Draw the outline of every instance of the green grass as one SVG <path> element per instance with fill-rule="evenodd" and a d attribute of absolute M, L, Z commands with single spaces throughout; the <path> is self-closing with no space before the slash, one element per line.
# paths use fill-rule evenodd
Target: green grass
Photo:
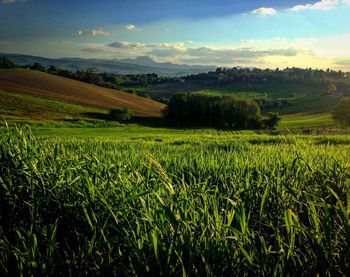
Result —
<path fill-rule="evenodd" d="M 36 137 L 29 130 L 0 129 L 0 273 L 10 275 L 168 275 L 233 275 L 347 275 L 350 270 L 350 166 L 350 137 L 345 135 L 321 136 L 288 135 L 284 136 L 257 135 L 250 132 L 235 132 L 211 130 L 174 130 L 132 127 L 79 129 L 88 133 L 83 137 L 75 128 L 35 129 Z"/>
<path fill-rule="evenodd" d="M 202 94 L 211 96 L 220 95 L 234 95 L 238 97 L 238 98 L 247 99 L 254 99 L 258 98 L 260 99 L 262 98 L 267 99 L 269 94 L 261 92 L 237 91 L 224 90 L 214 89 L 206 89 L 204 90 L 195 91 L 196 94 Z"/>
<path fill-rule="evenodd" d="M 174 93 L 183 92 L 196 92 L 210 94 L 234 94 L 240 97 L 249 99 L 254 98 L 263 98 L 267 100 L 288 100 L 294 103 L 290 106 L 282 108 L 277 108 L 273 110 L 283 115 L 309 113 L 329 113 L 335 107 L 339 100 L 339 98 L 328 96 L 326 85 L 309 80 L 297 81 L 291 80 L 289 81 L 267 81 L 267 82 L 249 86 L 244 83 L 235 82 L 229 83 L 207 84 L 203 83 L 183 84 L 164 84 L 155 86 L 149 90 L 149 94 L 153 96 L 160 97 L 164 96 L 169 97 Z M 344 87 L 349 87 L 349 83 L 344 83 Z"/>
<path fill-rule="evenodd" d="M 87 119 L 86 113 L 97 113 L 106 114 L 107 112 L 99 109 L 72 104 L 61 101 L 40 97 L 36 97 L 20 94 L 0 91 L 0 119 L 13 120 L 29 119 L 44 120 L 58 120 Z"/>
<path fill-rule="evenodd" d="M 7 120 L 10 125 L 23 125 L 28 124 L 36 126 L 51 128 L 52 127 L 70 128 L 79 127 L 97 127 L 120 126 L 120 124 L 104 121 L 93 116 L 93 114 L 106 115 L 107 111 L 97 109 L 68 103 L 61 101 L 40 97 L 35 97 L 27 95 L 0 91 L 0 120 Z M 284 116 L 278 129 L 312 129 L 335 128 L 329 112 L 339 99 L 325 95 L 321 95 L 317 89 L 312 89 L 306 93 L 305 88 L 291 82 L 290 86 L 284 87 L 284 93 L 277 92 L 282 89 L 279 84 L 267 84 L 256 91 L 242 91 L 243 88 L 236 85 L 223 85 L 218 88 L 203 89 L 196 92 L 197 93 L 212 95 L 221 94 L 234 94 L 242 98 L 264 98 L 268 100 L 275 99 L 287 99 L 294 102 L 292 106 L 276 110 Z"/>
<path fill-rule="evenodd" d="M 317 114 L 295 114 L 287 115 L 283 116 L 278 129 L 282 130 L 285 129 L 295 130 L 296 129 L 333 129 L 337 127 L 331 116 L 331 114 L 327 113 L 323 114 L 319 114 L 315 113 Z"/>

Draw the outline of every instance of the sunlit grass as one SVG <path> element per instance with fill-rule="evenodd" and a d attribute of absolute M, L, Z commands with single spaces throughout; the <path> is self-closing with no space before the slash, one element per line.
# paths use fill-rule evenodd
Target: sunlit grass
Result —
<path fill-rule="evenodd" d="M 312 114 L 298 114 L 284 115 L 279 125 L 279 129 L 324 129 L 335 128 L 337 127 L 335 123 L 331 117 L 331 113 L 324 113 L 322 114 L 314 113 Z"/>
<path fill-rule="evenodd" d="M 348 136 L 274 136 L 204 130 L 146 134 L 121 128 L 120 136 L 53 137 L 47 133 L 36 138 L 27 130 L 1 130 L 0 143 L 0 199 L 1 203 L 0 254 L 0 271 L 12 275 L 72 274 L 131 275 L 139 274 L 187 275 L 298 274 L 346 274 L 350 270 L 349 255 L 350 228 L 349 217 L 350 203 L 349 162 L 350 140 Z"/>

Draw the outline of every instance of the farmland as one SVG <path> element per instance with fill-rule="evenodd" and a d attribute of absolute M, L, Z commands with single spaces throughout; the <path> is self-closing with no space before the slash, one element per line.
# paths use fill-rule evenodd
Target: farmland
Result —
<path fill-rule="evenodd" d="M 44 98 L 92 108 L 102 110 L 108 110 L 113 107 L 127 107 L 132 109 L 137 116 L 148 117 L 160 117 L 162 109 L 166 106 L 158 102 L 141 97 L 116 90 L 108 89 L 66 78 L 33 70 L 13 69 L 8 69 L 4 70 L 0 69 L 0 88 L 3 92 L 20 94 L 35 97 L 44 97 Z"/>
<path fill-rule="evenodd" d="M 350 161 L 347 154 L 350 149 L 350 136 L 348 130 L 339 130 L 331 115 L 334 106 L 340 99 L 327 94 L 324 87 L 310 86 L 294 83 L 272 82 L 250 89 L 244 84 L 201 85 L 192 92 L 197 97 L 234 96 L 247 101 L 256 100 L 262 105 L 272 105 L 272 110 L 281 113 L 282 119 L 277 129 L 235 130 L 232 126 L 176 125 L 161 117 L 164 104 L 132 94 L 34 70 L 9 69 L 1 71 L 0 84 L 0 273 L 8 275 L 165 275 L 169 276 L 188 275 L 273 275 L 304 274 L 345 275 L 350 272 L 349 256 L 350 252 Z M 136 116 L 126 123 L 113 120 L 108 111 L 114 107 L 132 108 Z M 173 83 L 172 88 L 162 92 L 163 96 L 174 94 L 181 84 Z"/>
<path fill-rule="evenodd" d="M 346 275 L 349 271 L 350 227 L 349 219 L 350 201 L 349 184 L 350 170 L 349 163 L 350 137 L 346 135 L 260 135 L 250 131 L 239 132 L 208 129 L 172 129 L 128 126 L 110 128 L 45 128 L 33 127 L 32 131 L 26 129 L 2 128 L 0 139 L 0 188 L 1 194 L 0 271 L 11 275 L 21 272 L 25 275 L 54 274 L 123 275 L 185 275 L 302 274 Z"/>

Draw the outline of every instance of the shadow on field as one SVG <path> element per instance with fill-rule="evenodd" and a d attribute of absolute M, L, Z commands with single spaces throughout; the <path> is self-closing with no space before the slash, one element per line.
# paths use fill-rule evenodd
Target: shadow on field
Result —
<path fill-rule="evenodd" d="M 151 127 L 164 127 L 169 128 L 169 126 L 165 120 L 163 119 L 165 118 L 155 117 L 133 117 L 130 121 L 130 123 L 132 123 L 144 126 Z"/>
<path fill-rule="evenodd" d="M 159 117 L 141 117 L 135 116 L 127 123 L 142 125 L 142 126 L 151 127 L 169 127 L 164 119 Z M 96 119 L 103 120 L 111 122 L 118 122 L 112 118 L 111 117 L 108 113 L 87 112 L 82 114 L 84 116 L 92 119 Z"/>
<path fill-rule="evenodd" d="M 91 112 L 85 112 L 87 113 L 82 113 L 82 115 L 88 117 L 88 118 L 104 120 L 108 121 L 112 121 L 109 115 L 110 114 L 105 113 Z"/>

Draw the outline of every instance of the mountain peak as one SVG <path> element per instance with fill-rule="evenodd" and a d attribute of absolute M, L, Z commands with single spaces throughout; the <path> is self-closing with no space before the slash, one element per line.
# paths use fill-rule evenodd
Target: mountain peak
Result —
<path fill-rule="evenodd" d="M 143 65 L 148 65 L 146 66 L 157 64 L 155 61 L 148 56 L 139 56 L 135 58 L 124 59 L 120 61 L 122 62 L 134 64 Z"/>
<path fill-rule="evenodd" d="M 154 62 L 154 60 L 148 56 L 138 56 L 140 57 L 136 57 L 135 60 L 139 61 L 143 61 Z"/>

